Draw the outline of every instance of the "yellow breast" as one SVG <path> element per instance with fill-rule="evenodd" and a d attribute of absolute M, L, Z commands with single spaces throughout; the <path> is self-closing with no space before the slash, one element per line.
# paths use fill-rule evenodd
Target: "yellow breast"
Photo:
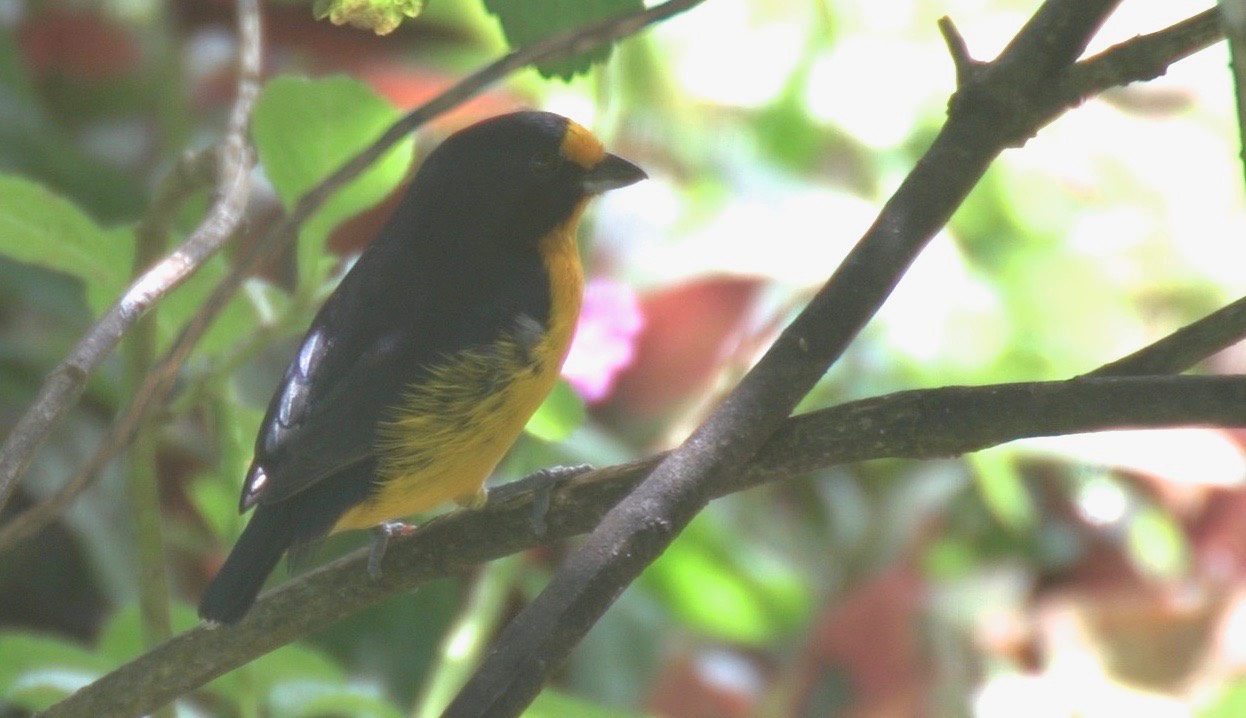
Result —
<path fill-rule="evenodd" d="M 370 527 L 382 522 L 430 510 L 452 499 L 465 500 L 475 495 L 555 384 L 572 339 L 582 300 L 583 274 L 576 244 L 576 228 L 585 203 L 580 204 L 569 220 L 542 239 L 541 251 L 550 285 L 550 311 L 546 329 L 535 342 L 522 332 L 512 332 L 488 350 L 463 351 L 430 368 L 427 381 L 407 389 L 398 418 L 381 425 L 377 447 L 379 459 L 379 489 L 368 499 L 347 511 L 337 522 L 332 531 Z"/>

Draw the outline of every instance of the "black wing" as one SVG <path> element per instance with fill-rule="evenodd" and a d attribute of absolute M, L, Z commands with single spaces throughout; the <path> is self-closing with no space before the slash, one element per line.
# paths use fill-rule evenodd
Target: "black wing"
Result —
<path fill-rule="evenodd" d="M 255 459 L 242 488 L 241 509 L 282 501 L 316 483 L 375 457 L 377 423 L 393 417 L 406 387 L 420 380 L 431 364 L 464 349 L 489 345 L 521 316 L 533 317 L 543 326 L 548 315 L 548 281 L 536 252 L 504 255 L 473 252 L 469 240 L 450 243 L 399 241 L 385 233 L 364 253 L 319 312 L 270 403 L 256 445 Z"/>
<path fill-rule="evenodd" d="M 402 315 L 420 311 L 417 291 L 393 291 L 391 274 L 398 265 L 378 262 L 366 252 L 318 313 L 271 400 L 256 443 L 254 462 L 243 486 L 241 501 L 242 511 L 259 502 L 268 503 L 284 500 L 313 484 L 372 457 L 375 425 L 388 414 L 401 392 L 427 358 L 417 350 L 414 318 Z M 389 286 L 388 295 L 380 291 Z"/>

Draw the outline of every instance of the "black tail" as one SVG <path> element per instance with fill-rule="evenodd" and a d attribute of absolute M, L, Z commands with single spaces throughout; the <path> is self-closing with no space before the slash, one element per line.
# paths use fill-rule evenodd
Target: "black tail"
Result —
<path fill-rule="evenodd" d="M 226 624 L 236 624 L 251 607 L 264 583 L 284 553 L 296 540 L 296 530 L 282 505 L 262 506 L 258 507 L 221 569 L 203 593 L 199 606 L 199 616 L 205 620 Z"/>

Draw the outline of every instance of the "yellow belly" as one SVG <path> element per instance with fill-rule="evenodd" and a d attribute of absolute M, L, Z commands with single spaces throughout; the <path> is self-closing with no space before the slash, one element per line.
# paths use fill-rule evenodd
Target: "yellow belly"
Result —
<path fill-rule="evenodd" d="M 570 220 L 544 239 L 543 253 L 551 287 L 551 309 L 546 331 L 533 345 L 530 338 L 508 336 L 489 350 L 458 353 L 430 369 L 428 380 L 408 389 L 396 418 L 380 426 L 378 445 L 378 489 L 370 498 L 348 510 L 333 527 L 333 531 L 374 527 L 379 523 L 431 510 L 450 500 L 468 501 L 479 493 L 485 481 L 553 387 L 570 344 L 581 303 L 583 278 L 575 242 L 575 230 L 580 213 L 578 209 Z"/>

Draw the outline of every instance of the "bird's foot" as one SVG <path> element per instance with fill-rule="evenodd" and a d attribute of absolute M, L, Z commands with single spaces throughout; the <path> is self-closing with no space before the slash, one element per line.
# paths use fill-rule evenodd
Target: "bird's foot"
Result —
<path fill-rule="evenodd" d="M 370 578 L 374 581 L 379 581 L 382 573 L 381 564 L 391 539 L 408 535 L 416 530 L 416 526 L 398 521 L 389 521 L 376 525 L 371 531 L 373 536 L 368 558 L 367 569 Z"/>
<path fill-rule="evenodd" d="M 543 535 L 546 530 L 545 518 L 550 507 L 552 490 L 558 481 L 592 471 L 594 467 L 588 463 L 569 466 L 554 466 L 541 469 L 514 481 L 503 484 L 489 491 L 488 496 L 490 501 L 503 502 L 529 491 L 533 492 L 533 503 L 530 524 L 537 537 Z"/>

